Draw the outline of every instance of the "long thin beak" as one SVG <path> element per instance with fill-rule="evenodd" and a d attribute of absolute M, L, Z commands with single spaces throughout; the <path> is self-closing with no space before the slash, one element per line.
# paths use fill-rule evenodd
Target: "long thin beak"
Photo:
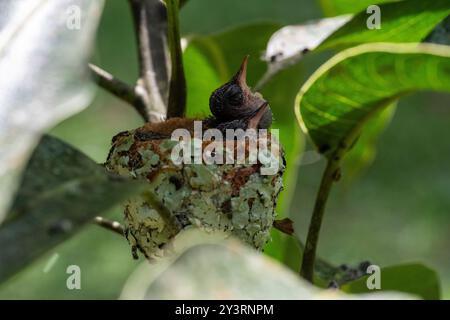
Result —
<path fill-rule="evenodd" d="M 239 70 L 234 77 L 234 80 L 238 83 L 241 88 L 248 88 L 246 80 L 247 74 L 247 67 L 249 55 L 246 55 L 244 58 L 243 62 L 242 62 Z"/>
<path fill-rule="evenodd" d="M 268 102 L 264 102 L 254 115 L 250 120 L 248 126 L 249 129 L 257 129 L 259 124 L 259 123 L 267 110 L 268 106 L 269 106 Z"/>

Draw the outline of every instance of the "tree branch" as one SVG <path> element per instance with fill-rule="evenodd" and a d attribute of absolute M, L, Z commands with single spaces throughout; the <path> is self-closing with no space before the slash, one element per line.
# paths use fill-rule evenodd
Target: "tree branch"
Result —
<path fill-rule="evenodd" d="M 98 216 L 92 221 L 99 226 L 108 230 L 116 233 L 122 236 L 124 236 L 124 229 L 122 225 L 119 222 L 106 219 L 102 217 Z"/>
<path fill-rule="evenodd" d="M 138 81 L 138 86 L 144 89 L 147 112 L 151 121 L 156 122 L 163 120 L 167 113 L 167 108 L 169 93 L 169 75 L 170 63 L 167 45 L 167 15 L 165 5 L 159 0 L 129 0 L 133 16 L 138 45 L 138 55 L 140 79 Z"/>
<path fill-rule="evenodd" d="M 314 267 L 319 236 L 321 226 L 326 204 L 333 182 L 339 179 L 340 172 L 339 165 L 339 157 L 329 157 L 326 168 L 323 175 L 316 199 L 315 205 L 311 219 L 306 241 L 305 246 L 300 274 L 307 280 L 312 283 L 314 274 Z"/>
<path fill-rule="evenodd" d="M 168 35 L 169 47 L 171 62 L 171 73 L 167 117 L 181 117 L 185 115 L 186 103 L 186 80 L 185 78 L 180 39 L 179 22 L 179 0 L 166 0 L 168 24 Z"/>
<path fill-rule="evenodd" d="M 255 86 L 254 85 L 254 90 L 257 91 L 261 90 L 275 75 L 277 75 L 280 70 L 276 69 L 275 69 L 269 64 L 267 65 L 267 69 L 265 72 L 257 82 Z"/>
<path fill-rule="evenodd" d="M 112 94 L 134 107 L 135 109 L 141 116 L 145 122 L 149 121 L 145 103 L 141 96 L 136 92 L 136 88 L 130 86 L 99 67 L 92 64 L 88 64 L 95 82 L 101 87 Z"/>

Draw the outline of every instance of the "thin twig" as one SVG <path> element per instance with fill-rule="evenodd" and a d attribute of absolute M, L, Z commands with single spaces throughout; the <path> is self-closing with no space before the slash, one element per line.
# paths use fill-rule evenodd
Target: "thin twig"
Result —
<path fill-rule="evenodd" d="M 311 219 L 306 241 L 305 246 L 300 274 L 307 280 L 312 283 L 314 274 L 314 267 L 319 236 L 325 208 L 326 204 L 333 182 L 339 178 L 339 162 L 338 158 L 330 157 L 328 160 L 326 168 L 323 175 L 316 199 L 315 205 Z"/>
<path fill-rule="evenodd" d="M 167 45 L 167 16 L 166 9 L 162 1 L 158 0 L 129 0 L 133 16 L 138 45 L 138 55 L 140 79 L 138 81 L 138 86 L 141 87 L 146 95 L 147 112 L 151 121 L 156 122 L 163 120 L 167 113 L 167 108 L 169 93 L 169 76 L 170 60 Z"/>
<path fill-rule="evenodd" d="M 145 103 L 141 96 L 136 92 L 136 88 L 130 86 L 126 83 L 118 79 L 106 71 L 95 65 L 89 63 L 89 67 L 93 76 L 95 82 L 101 87 L 127 103 L 134 107 L 135 109 L 141 116 L 145 122 L 149 121 Z"/>
<path fill-rule="evenodd" d="M 94 223 L 98 225 L 103 228 L 108 229 L 106 230 L 112 231 L 122 236 L 124 236 L 124 228 L 119 222 L 106 219 L 102 217 L 98 216 L 95 218 L 94 219 Z"/>
<path fill-rule="evenodd" d="M 274 75 L 275 74 L 270 71 L 270 67 L 268 67 L 268 68 L 258 81 L 254 87 L 254 90 L 257 91 L 261 90 L 272 78 Z"/>
<path fill-rule="evenodd" d="M 166 0 L 168 27 L 168 36 L 171 64 L 171 73 L 167 117 L 180 117 L 184 116 L 186 107 L 186 81 L 184 71 L 180 38 L 179 23 L 179 4 L 178 0 Z"/>

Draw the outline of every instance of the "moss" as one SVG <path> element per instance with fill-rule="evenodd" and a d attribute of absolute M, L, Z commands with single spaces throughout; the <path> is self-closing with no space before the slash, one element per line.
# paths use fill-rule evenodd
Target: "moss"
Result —
<path fill-rule="evenodd" d="M 220 230 L 236 237 L 260 250 L 270 239 L 270 232 L 275 216 L 276 201 L 282 186 L 282 175 L 284 167 L 280 168 L 276 175 L 268 176 L 260 174 L 261 164 L 250 164 L 222 165 L 190 164 L 176 165 L 171 160 L 171 150 L 178 142 L 164 139 L 143 141 L 135 138 L 135 130 L 116 136 L 106 163 L 107 169 L 118 174 L 148 181 L 149 187 L 157 196 L 163 205 L 167 208 L 183 230 L 187 228 L 196 227 L 212 232 Z M 156 257 L 165 253 L 165 247 L 176 234 L 173 230 L 150 204 L 142 196 L 128 200 L 125 206 L 125 219 L 128 240 L 133 247 L 138 249 L 148 258 Z"/>

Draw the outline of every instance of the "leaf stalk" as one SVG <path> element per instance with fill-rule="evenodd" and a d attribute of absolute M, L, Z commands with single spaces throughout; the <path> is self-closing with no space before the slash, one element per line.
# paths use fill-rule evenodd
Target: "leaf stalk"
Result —
<path fill-rule="evenodd" d="M 303 278 L 312 283 L 314 275 L 314 267 L 320 231 L 327 201 L 333 183 L 338 180 L 340 176 L 339 157 L 335 157 L 331 156 L 327 161 L 327 165 L 323 174 L 319 189 L 317 195 L 314 208 L 310 222 L 306 241 L 304 251 L 300 274 Z"/>

